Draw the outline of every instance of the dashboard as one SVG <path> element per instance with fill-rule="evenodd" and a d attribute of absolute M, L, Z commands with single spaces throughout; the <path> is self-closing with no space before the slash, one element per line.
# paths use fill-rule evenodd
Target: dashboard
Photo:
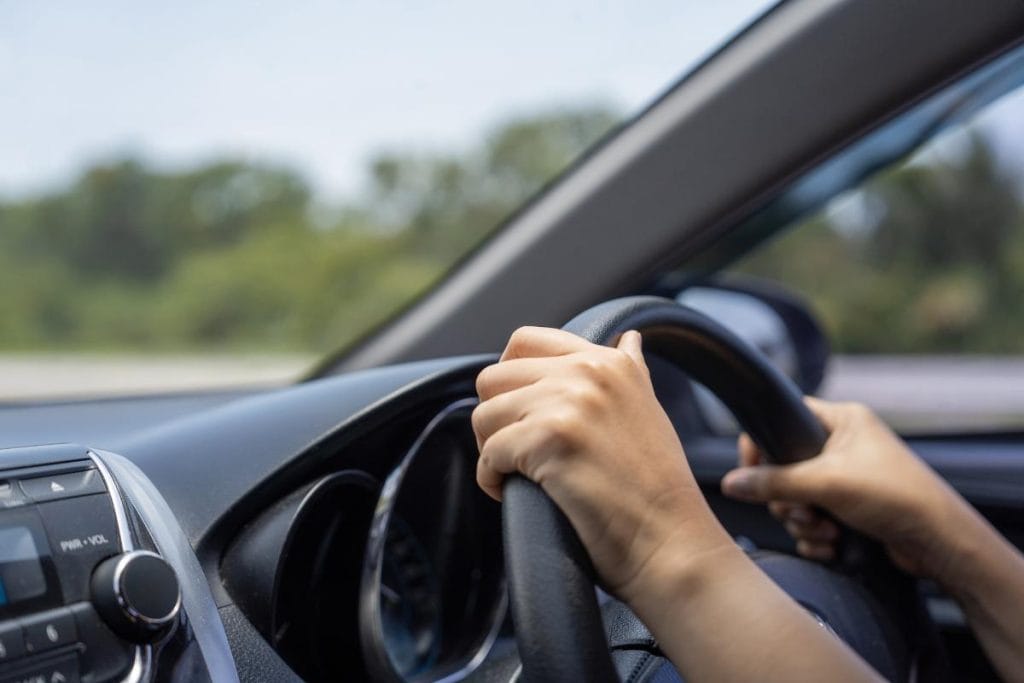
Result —
<path fill-rule="evenodd" d="M 233 670 L 225 639 L 208 620 L 215 614 L 199 565 L 167 524 L 147 523 L 155 499 L 140 507 L 131 498 L 142 493 L 124 461 L 113 454 L 69 444 L 8 449 L 0 452 L 0 637 L 0 680 L 6 682 L 149 681 L 172 671 L 179 677 L 217 680 L 219 675 Z"/>
<path fill-rule="evenodd" d="M 0 681 L 295 680 L 458 680 L 474 672 L 507 627 L 499 506 L 475 487 L 475 443 L 469 423 L 473 378 L 488 356 L 386 368 L 239 398 L 93 442 L 0 449 Z"/>
<path fill-rule="evenodd" d="M 248 395 L 210 396 L 11 408 L 0 412 L 0 683 L 134 681 L 511 680 L 518 660 L 507 608 L 499 507 L 475 487 L 476 448 L 469 422 L 476 375 L 494 356 L 473 356 L 384 367 Z M 716 514 L 730 531 L 764 548 L 786 550 L 790 540 L 767 516 L 718 495 L 714 485 L 735 459 L 734 440 L 706 435 L 686 438 L 688 459 Z M 985 447 L 997 470 L 964 458 L 956 443 L 915 443 L 920 452 L 1020 545 L 1019 515 L 1009 510 L 1020 489 L 1001 494 L 986 480 L 1004 481 L 1011 462 L 994 442 Z M 651 635 L 613 626 L 630 621 L 607 602 L 605 618 L 622 676 L 650 659 Z M 656 390 L 681 432 L 695 419 L 689 385 L 654 358 L 649 359 Z M 943 625 L 965 632 L 954 609 Z M 69 443 L 39 446 L 49 434 Z"/>
<path fill-rule="evenodd" d="M 226 548 L 220 570 L 225 589 L 262 635 L 289 666 L 305 680 L 335 680 L 346 677 L 401 681 L 452 679 L 470 673 L 488 652 L 506 615 L 499 507 L 475 486 L 475 442 L 468 420 L 473 401 L 461 400 L 444 407 L 423 427 L 418 419 L 407 425 L 391 423 L 383 433 L 374 432 L 339 454 L 343 467 L 317 478 L 268 506 Z M 362 459 L 376 453 L 380 462 Z"/>
<path fill-rule="evenodd" d="M 248 395 L 110 401 L 107 405 L 16 407 L 0 412 L 0 484 L 17 481 L 24 445 L 49 434 L 81 445 L 38 448 L 32 466 L 51 467 L 68 461 L 60 449 L 70 449 L 79 465 L 108 471 L 105 494 L 115 508 L 121 504 L 129 526 L 118 534 L 122 546 L 98 549 L 79 570 L 79 582 L 98 572 L 104 561 L 137 548 L 168 564 L 182 596 L 172 624 L 136 642 L 117 633 L 117 614 L 103 614 L 87 580 L 76 594 L 55 590 L 45 608 L 88 610 L 96 630 L 144 664 L 95 671 L 89 662 L 97 647 L 83 640 L 54 653 L 0 663 L 0 683 L 25 680 L 33 665 L 49 665 L 57 654 L 76 665 L 68 681 L 145 680 L 233 681 L 346 680 L 510 680 L 517 660 L 507 604 L 499 506 L 475 486 L 476 446 L 469 421 L 477 373 L 495 357 L 483 355 L 390 366 Z M 0 629 L 35 619 L 34 611 L 5 612 L 0 604 Z M 0 535 L 17 524 L 0 516 Z M 55 536 L 37 544 L 39 548 L 59 546 Z"/>

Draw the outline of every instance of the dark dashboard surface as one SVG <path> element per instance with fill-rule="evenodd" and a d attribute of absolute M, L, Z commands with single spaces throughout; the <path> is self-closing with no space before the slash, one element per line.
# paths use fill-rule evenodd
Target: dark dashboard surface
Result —
<path fill-rule="evenodd" d="M 202 412 L 257 392 L 240 390 L 178 395 L 142 396 L 43 402 L 0 402 L 0 447 L 7 448 L 46 442 L 72 442 L 96 444 L 101 447 L 116 443 L 127 436 L 190 414 Z"/>
<path fill-rule="evenodd" d="M 357 472 L 371 481 L 363 511 L 371 509 L 380 488 L 432 417 L 452 402 L 473 396 L 476 374 L 495 357 L 478 355 L 391 366 L 269 390 L 151 398 L 0 407 L 0 448 L 72 441 L 110 453 L 108 463 L 125 482 L 139 484 L 129 499 L 167 540 L 165 556 L 173 545 L 182 567 L 194 566 L 193 576 L 202 584 L 189 614 L 204 613 L 223 627 L 242 680 L 294 678 L 296 672 L 285 660 L 296 637 L 275 629 L 273 618 L 261 619 L 238 588 L 247 579 L 232 568 L 232 557 L 277 556 L 263 547 L 245 556 L 247 539 L 279 524 L 298 526 L 294 520 L 306 520 L 298 536 L 317 539 L 316 520 L 336 523 L 320 502 L 303 507 L 316 489 L 342 472 Z M 1024 545 L 1024 531 L 1019 524 L 1021 468 L 1019 440 L 1010 435 L 1005 438 L 912 441 L 913 447 L 1019 545 Z M 690 463 L 718 516 L 730 531 L 768 549 L 790 550 L 790 540 L 762 513 L 720 497 L 716 484 L 735 460 L 734 438 L 693 433 L 693 408 L 685 378 L 655 361 L 652 365 L 660 398 L 681 432 Z M 325 528 L 324 536 L 295 552 L 296 558 L 329 546 L 340 547 L 333 570 L 346 573 L 349 586 L 360 586 L 361 537 Z M 416 541 L 388 535 L 383 581 L 387 592 L 442 560 L 427 560 L 423 554 L 395 551 Z M 403 593 L 394 604 L 400 609 L 412 603 L 421 622 L 429 621 L 432 607 Z M 295 574 L 295 561 L 267 566 L 267 576 Z M 307 678 L 329 680 L 339 669 L 315 671 Z M 351 630 L 336 633 L 343 642 L 359 642 L 359 635 Z M 287 548 L 293 533 L 271 541 L 271 548 Z M 294 624 L 285 620 L 291 628 L 321 629 L 315 623 Z M 438 529 L 427 526 L 414 534 L 422 539 Z M 430 486 L 421 488 L 419 503 L 430 498 Z M 408 624 L 399 619 L 391 630 L 400 633 Z M 0 468 L 20 465 L 0 456 Z M 351 604 L 354 593 L 335 597 Z M 471 469 L 464 489 L 473 491 Z M 482 536 L 478 531 L 462 534 L 461 539 Z"/>
<path fill-rule="evenodd" d="M 189 664 L 197 680 L 222 680 L 233 657 L 243 679 L 289 679 L 306 662 L 305 678 L 331 681 L 350 664 L 345 658 L 360 647 L 338 648 L 329 643 L 295 657 L 295 644 L 305 640 L 276 630 L 275 622 L 313 633 L 326 633 L 339 622 L 329 610 L 326 622 L 318 603 L 351 606 L 357 597 L 363 609 L 383 609 L 385 594 L 393 596 L 384 621 L 387 648 L 398 642 L 409 653 L 407 627 L 416 638 L 427 632 L 441 643 L 458 643 L 459 619 L 434 626 L 419 624 L 441 606 L 465 596 L 467 610 L 483 615 L 494 625 L 476 630 L 494 635 L 502 612 L 500 570 L 480 571 L 474 561 L 500 567 L 500 559 L 487 550 L 468 563 L 461 553 L 426 556 L 404 550 L 419 539 L 389 532 L 384 548 L 384 583 L 377 594 L 359 598 L 366 580 L 359 578 L 366 535 L 351 524 L 372 509 L 382 483 L 428 420 L 448 402 L 472 395 L 475 375 L 490 355 L 392 366 L 265 391 L 13 406 L 0 409 L 0 448 L 74 442 L 77 460 L 110 470 L 110 494 L 123 499 L 129 527 L 121 535 L 128 550 L 132 543 L 160 554 L 178 576 L 184 600 L 174 642 L 195 643 L 206 665 Z M 455 470 L 443 468 L 426 479 L 426 487 L 412 480 L 397 515 L 424 500 L 446 501 L 448 525 L 432 525 L 433 515 L 418 515 L 416 534 L 438 546 L 437 532 L 463 540 L 495 535 L 457 526 L 479 515 L 459 510 L 481 494 L 471 482 L 475 461 L 471 435 L 449 456 L 443 449 L 427 455 L 440 461 L 461 461 L 459 485 L 440 498 L 432 494 L 430 481 L 443 485 Z M 463 650 L 432 647 L 418 652 L 424 666 L 437 662 L 453 671 L 471 663 L 465 657 L 489 648 L 490 640 L 465 638 Z M 58 450 L 16 448 L 0 453 L 0 483 L 9 489 L 33 459 Z M 370 482 L 362 497 L 342 488 L 310 505 L 311 492 L 347 470 Z M 285 617 L 262 621 L 245 590 L 262 582 L 273 587 L 267 596 Z M 141 649 L 150 668 L 176 666 L 165 649 Z M 308 610 L 285 610 L 288 592 L 306 586 L 295 595 L 315 594 Z M 415 578 L 434 564 L 445 569 L 425 584 L 437 592 L 424 598 Z M 26 666 L 51 666 L 45 658 L 16 662 L 9 672 L 0 656 L 0 674 L 18 675 Z M 232 574 L 230 557 L 255 557 Z M 253 529 L 258 537 L 254 555 L 243 552 Z M 336 633 L 345 644 L 359 641 L 352 629 Z M 351 628 L 360 628 L 355 609 L 346 609 Z M 86 667 L 91 645 L 77 644 Z M 402 612 L 411 606 L 420 612 L 411 623 Z M 264 552 L 265 539 L 279 543 L 277 552 Z M 475 592 L 465 592 L 466 585 L 486 575 Z M 468 419 L 453 423 L 453 429 L 466 430 Z M 348 571 L 349 581 L 338 581 L 336 571 Z M 268 643 L 289 658 L 290 669 Z M 317 580 L 323 590 L 311 590 L 307 581 Z M 57 592 L 54 605 L 64 605 Z"/>
<path fill-rule="evenodd" d="M 418 383 L 443 382 L 480 366 L 489 356 L 469 357 L 412 363 L 371 370 L 258 393 L 237 392 L 171 397 L 0 406 L 0 448 L 71 441 L 113 451 L 131 460 L 151 479 L 170 504 L 191 541 L 195 544 L 216 518 L 267 475 L 342 424 L 398 390 L 412 391 Z"/>

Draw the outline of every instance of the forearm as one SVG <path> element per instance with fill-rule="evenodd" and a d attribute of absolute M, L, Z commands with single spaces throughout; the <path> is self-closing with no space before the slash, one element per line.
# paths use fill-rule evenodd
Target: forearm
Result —
<path fill-rule="evenodd" d="M 875 673 L 841 641 L 825 630 L 802 608 L 765 576 L 723 532 L 724 542 L 707 546 L 697 554 L 683 543 L 678 549 L 667 551 L 650 574 L 652 589 L 630 604 L 650 629 L 667 655 L 688 681 L 792 681 L 796 680 L 877 681 Z"/>
<path fill-rule="evenodd" d="M 965 513 L 966 519 L 953 530 L 957 536 L 954 570 L 941 581 L 944 587 L 960 604 L 971 627 L 994 667 L 1005 681 L 1024 682 L 1024 580 L 1024 557 L 972 508 Z"/>

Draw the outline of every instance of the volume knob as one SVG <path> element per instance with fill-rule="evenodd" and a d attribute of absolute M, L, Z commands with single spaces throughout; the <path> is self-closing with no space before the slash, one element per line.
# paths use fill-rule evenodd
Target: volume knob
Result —
<path fill-rule="evenodd" d="M 97 566 L 91 578 L 92 601 L 96 610 L 113 631 L 127 640 L 140 643 L 154 642 L 164 635 L 179 614 L 181 603 L 180 586 L 172 567 L 157 554 L 146 551 L 133 551 L 106 559 Z"/>

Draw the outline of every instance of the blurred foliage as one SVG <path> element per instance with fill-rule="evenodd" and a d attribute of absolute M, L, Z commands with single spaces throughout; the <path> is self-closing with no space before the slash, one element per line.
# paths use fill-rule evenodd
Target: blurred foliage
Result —
<path fill-rule="evenodd" d="M 836 202 L 836 206 L 791 229 L 743 262 L 738 270 L 775 280 L 806 296 L 822 319 L 837 350 L 849 353 L 973 353 L 1012 354 L 1024 352 L 1024 178 L 998 161 L 985 137 L 963 133 L 962 143 L 953 153 L 919 155 L 913 162 L 897 166 L 872 178 L 860 190 Z"/>
<path fill-rule="evenodd" d="M 159 171 L 131 158 L 90 167 L 70 187 L 39 197 L 0 202 L 0 350 L 229 350 L 325 352 L 345 346 L 413 300 L 513 211 L 617 123 L 615 112 L 597 106 L 514 119 L 495 127 L 480 146 L 457 153 L 382 153 L 368 163 L 365 190 L 354 200 L 330 208 L 318 205 L 308 182 L 291 168 L 226 160 L 179 172 Z M 776 280 L 808 296 L 841 352 L 1024 353 L 1024 210 L 1021 198 L 1022 179 L 998 163 L 984 137 L 968 137 L 957 154 L 919 159 L 877 175 L 846 201 L 856 211 L 825 211 L 788 231 L 742 262 L 739 270 Z"/>
<path fill-rule="evenodd" d="M 507 216 L 617 123 L 616 114 L 602 107 L 584 107 L 577 110 L 557 110 L 496 126 L 480 147 L 461 154 L 383 154 L 369 163 L 367 187 L 360 198 L 332 208 L 317 205 L 307 180 L 290 168 L 225 160 L 182 172 L 157 171 L 132 158 L 88 168 L 70 188 L 39 197 L 0 203 L 0 350 L 283 350 L 321 353 L 343 347 L 414 299 Z"/>

